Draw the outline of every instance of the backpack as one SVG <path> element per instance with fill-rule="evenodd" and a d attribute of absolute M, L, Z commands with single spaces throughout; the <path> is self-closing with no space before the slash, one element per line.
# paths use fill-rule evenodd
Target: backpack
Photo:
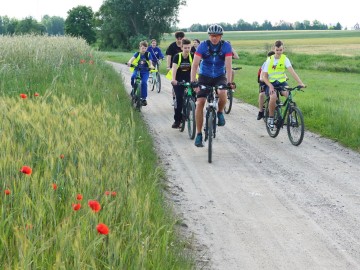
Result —
<path fill-rule="evenodd" d="M 206 40 L 207 47 L 208 49 L 206 53 L 201 57 L 203 58 L 207 58 L 211 56 L 215 56 L 218 55 L 223 58 L 225 58 L 225 57 L 222 51 L 222 45 L 223 45 L 225 41 L 223 40 L 220 41 L 220 45 L 217 50 L 214 51 L 209 48 L 211 48 L 211 44 L 210 40 Z"/>

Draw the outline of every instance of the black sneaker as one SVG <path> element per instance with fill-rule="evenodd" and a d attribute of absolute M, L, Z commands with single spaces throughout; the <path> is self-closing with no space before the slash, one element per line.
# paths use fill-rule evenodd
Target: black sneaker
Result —
<path fill-rule="evenodd" d="M 264 112 L 263 111 L 261 112 L 259 111 L 257 118 L 257 120 L 261 120 L 264 116 Z"/>
<path fill-rule="evenodd" d="M 180 122 L 175 121 L 172 126 L 172 128 L 174 128 L 175 129 L 180 127 Z"/>
<path fill-rule="evenodd" d="M 147 101 L 146 100 L 142 100 L 142 106 L 147 106 Z"/>

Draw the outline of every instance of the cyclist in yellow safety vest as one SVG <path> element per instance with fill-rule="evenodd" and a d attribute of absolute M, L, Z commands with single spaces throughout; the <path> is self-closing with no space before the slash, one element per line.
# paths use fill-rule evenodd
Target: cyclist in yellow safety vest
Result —
<path fill-rule="evenodd" d="M 269 107 L 269 115 L 267 124 L 270 129 L 274 129 L 274 114 L 276 103 L 277 98 L 275 87 L 288 85 L 286 81 L 287 77 L 285 73 L 286 69 L 288 70 L 293 77 L 297 82 L 299 86 L 305 87 L 305 86 L 293 68 L 289 59 L 283 54 L 284 50 L 284 45 L 282 41 L 279 40 L 275 42 L 274 51 L 276 54 L 268 58 L 264 65 L 262 72 L 263 77 L 262 78 L 266 86 L 265 91 L 265 95 L 270 96 Z M 281 91 L 280 95 L 287 97 L 288 95 L 288 91 Z"/>
<path fill-rule="evenodd" d="M 147 52 L 148 44 L 146 41 L 141 41 L 139 44 L 139 51 L 134 54 L 133 57 L 130 58 L 128 62 L 128 67 L 132 64 L 137 67 L 140 71 L 141 81 L 141 91 L 142 105 L 145 106 L 147 105 L 147 100 L 146 102 L 147 94 L 147 83 L 149 76 L 150 73 L 149 68 L 154 70 L 154 67 L 152 63 L 152 58 L 151 53 Z M 135 80 L 137 72 L 136 68 L 132 67 L 130 69 L 133 73 L 131 77 L 131 84 L 134 88 Z"/>

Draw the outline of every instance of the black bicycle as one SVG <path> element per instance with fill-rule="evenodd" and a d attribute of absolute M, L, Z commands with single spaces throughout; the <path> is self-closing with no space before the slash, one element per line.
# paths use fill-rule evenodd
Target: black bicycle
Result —
<path fill-rule="evenodd" d="M 285 86 L 286 87 L 281 86 L 277 87 L 274 87 L 277 93 L 277 98 L 276 105 L 274 113 L 274 128 L 270 128 L 267 123 L 268 122 L 269 108 L 268 109 L 270 97 L 268 95 L 264 103 L 265 108 L 264 113 L 264 119 L 266 126 L 267 131 L 270 137 L 274 138 L 278 136 L 280 130 L 285 124 L 287 127 L 287 131 L 288 137 L 291 143 L 295 146 L 300 145 L 303 139 L 304 135 L 304 130 L 305 128 L 303 115 L 301 111 L 297 106 L 293 98 L 293 91 L 301 91 L 302 86 L 297 86 L 292 88 Z M 281 102 L 279 93 L 284 90 L 288 91 L 288 96 L 283 103 Z"/>
<path fill-rule="evenodd" d="M 207 100 L 206 113 L 204 130 L 205 136 L 204 141 L 208 141 L 208 162 L 211 163 L 212 161 L 212 156 L 213 148 L 212 146 L 213 140 L 216 136 L 217 119 L 218 101 L 218 97 L 217 90 L 229 90 L 230 87 L 225 85 L 211 86 L 199 85 L 200 89 L 203 91 L 208 91 Z"/>
<path fill-rule="evenodd" d="M 229 114 L 232 108 L 233 101 L 233 97 L 234 91 L 233 89 L 228 89 L 227 92 L 227 101 L 224 108 L 224 112 L 227 114 Z M 239 70 L 243 68 L 241 67 L 234 67 L 231 69 L 235 70 Z"/>
<path fill-rule="evenodd" d="M 139 67 L 136 65 L 131 64 L 130 67 L 133 67 L 136 71 L 136 75 L 133 88 L 132 87 L 131 95 L 130 93 L 132 100 L 131 98 L 131 103 L 134 108 L 138 111 L 141 111 L 141 109 L 143 105 L 143 100 L 141 97 L 141 71 L 143 70 L 147 70 L 151 72 L 155 72 L 157 70 L 155 69 L 151 69 L 148 67 Z M 124 64 L 128 65 L 127 63 Z"/>
<path fill-rule="evenodd" d="M 148 81 L 150 85 L 151 89 L 151 91 L 154 91 L 155 88 L 157 92 L 160 93 L 161 89 L 161 77 L 159 71 L 159 66 L 161 62 L 159 59 L 154 66 L 156 71 L 155 70 L 150 78 L 149 76 L 149 81 Z"/>
<path fill-rule="evenodd" d="M 177 85 L 183 85 L 185 88 L 183 100 L 182 115 L 182 119 L 180 125 L 180 131 L 183 132 L 185 128 L 186 123 L 187 123 L 188 133 L 190 139 L 194 139 L 195 138 L 196 130 L 195 109 L 196 105 L 196 96 L 195 92 L 191 86 L 191 83 L 182 81 L 184 82 L 178 82 Z"/>

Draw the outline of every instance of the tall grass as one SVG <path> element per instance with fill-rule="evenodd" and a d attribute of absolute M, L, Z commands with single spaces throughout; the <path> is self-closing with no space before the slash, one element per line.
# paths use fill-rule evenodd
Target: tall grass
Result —
<path fill-rule="evenodd" d="M 24 36 L 22 37 L 0 37 L 0 111 L 1 115 L 0 134 L 1 154 L 0 163 L 0 264 L 2 269 L 191 269 L 193 265 L 191 258 L 184 251 L 184 243 L 179 240 L 175 232 L 176 221 L 165 204 L 161 189 L 162 170 L 158 166 L 151 139 L 138 115 L 133 115 L 119 76 L 92 51 L 83 40 L 66 37 L 46 37 Z M 88 205 L 88 200 L 96 200 L 102 205 L 99 212 L 92 211 Z M 107 224 L 110 234 L 99 234 L 96 228 L 99 223 Z M 32 175 L 27 175 L 18 171 L 25 165 L 32 167 Z M 77 211 L 73 210 L 73 204 L 81 203 L 81 208 Z M 83 200 L 77 200 L 77 194 L 82 194 Z M 27 98 L 21 98 L 19 94 L 27 94 Z"/>

